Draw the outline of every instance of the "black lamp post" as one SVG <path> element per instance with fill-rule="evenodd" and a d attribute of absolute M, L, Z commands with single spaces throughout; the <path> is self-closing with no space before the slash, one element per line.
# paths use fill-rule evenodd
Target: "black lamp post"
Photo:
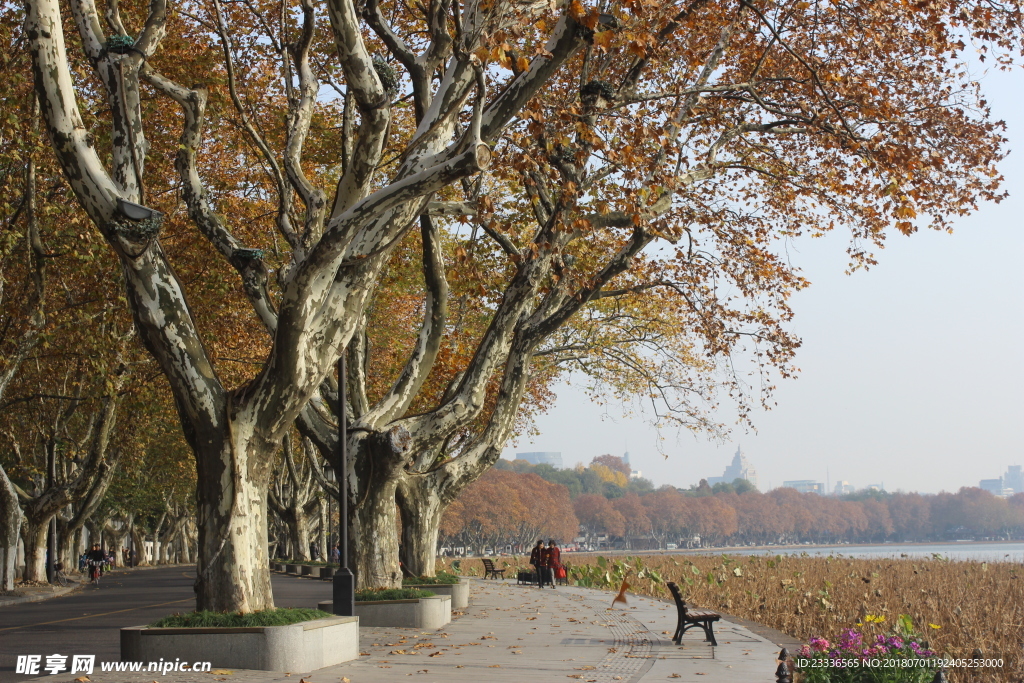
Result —
<path fill-rule="evenodd" d="M 338 468 L 337 472 L 339 512 L 339 534 L 340 566 L 333 577 L 333 610 L 336 615 L 345 616 L 354 616 L 354 576 L 348 566 L 348 526 L 347 491 L 347 427 L 346 404 L 346 375 L 345 354 L 343 350 L 338 361 L 338 408 L 337 412 L 338 432 Z"/>

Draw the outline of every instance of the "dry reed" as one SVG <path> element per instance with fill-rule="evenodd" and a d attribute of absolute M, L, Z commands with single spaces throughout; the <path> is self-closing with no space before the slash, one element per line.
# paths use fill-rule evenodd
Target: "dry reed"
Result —
<path fill-rule="evenodd" d="M 979 648 L 986 659 L 1003 658 L 1003 667 L 977 670 L 954 668 L 948 671 L 951 681 L 1024 683 L 1024 567 L 1008 562 L 955 561 L 940 559 L 854 559 L 849 557 L 684 555 L 642 555 L 643 578 L 637 578 L 636 558 L 630 561 L 632 592 L 661 598 L 669 596 L 664 581 L 679 583 L 688 602 L 761 623 L 806 642 L 813 635 L 835 640 L 842 630 L 863 623 L 861 630 L 870 633 L 888 630 L 902 614 L 908 615 L 935 651 L 949 657 L 968 658 Z M 598 554 L 569 554 L 562 557 L 571 567 L 596 567 Z M 518 569 L 530 570 L 524 558 L 515 558 L 509 565 L 509 577 Z M 480 574 L 473 560 L 463 560 L 463 574 Z M 864 623 L 866 615 L 886 618 L 881 624 Z M 597 584 L 611 587 L 614 571 L 607 572 L 608 581 Z M 451 561 L 441 561 L 438 566 L 451 567 Z M 652 569 L 658 578 L 645 575 Z M 608 562 L 625 558 L 609 556 Z"/>

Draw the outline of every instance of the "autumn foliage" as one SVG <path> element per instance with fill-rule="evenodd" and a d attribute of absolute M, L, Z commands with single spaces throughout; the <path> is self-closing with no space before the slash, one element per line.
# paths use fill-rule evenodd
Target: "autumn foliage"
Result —
<path fill-rule="evenodd" d="M 581 492 L 587 476 L 594 477 L 593 469 L 607 467 L 597 457 L 589 467 L 561 471 L 547 466 L 532 466 L 517 460 L 513 466 L 523 476 L 548 478 L 570 498 L 580 527 L 575 535 L 587 538 L 586 544 L 597 545 L 597 537 L 607 536 L 608 546 L 629 549 L 657 549 L 673 542 L 681 547 L 755 544 L 920 541 L 966 538 L 1007 538 L 1024 536 L 1024 493 L 1005 500 L 979 488 L 965 487 L 954 493 L 943 492 L 938 494 L 864 492 L 838 497 L 799 492 L 790 488 L 778 488 L 764 494 L 751 487 L 738 495 L 730 487 L 716 486 L 717 492 L 704 485 L 685 490 L 669 486 L 647 491 L 641 483 L 634 492 L 610 485 L 598 491 Z M 483 504 L 484 498 L 459 498 L 461 516 Z M 560 516 L 560 508 L 551 508 L 548 517 Z M 511 470 L 499 471 L 505 476 L 517 473 Z"/>
<path fill-rule="evenodd" d="M 579 525 L 566 488 L 546 481 L 535 474 L 523 474 L 500 470 L 490 470 L 463 491 L 459 498 L 448 507 L 441 525 L 442 543 L 447 546 L 468 546 L 472 548 L 511 546 L 528 547 L 539 538 L 570 542 L 577 534 Z"/>

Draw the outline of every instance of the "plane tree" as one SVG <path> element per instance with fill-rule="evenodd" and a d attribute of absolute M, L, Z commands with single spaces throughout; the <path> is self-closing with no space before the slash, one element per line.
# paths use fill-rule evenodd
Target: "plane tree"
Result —
<path fill-rule="evenodd" d="M 133 4 L 67 0 L 78 36 L 68 41 L 59 0 L 25 0 L 25 28 L 44 128 L 70 187 L 121 265 L 125 296 L 141 339 L 168 379 L 184 432 L 197 461 L 199 537 L 198 608 L 247 612 L 272 606 L 266 549 L 267 491 L 275 452 L 295 421 L 324 453 L 334 453 L 331 403 L 341 400 L 330 372 L 341 353 L 349 354 L 347 443 L 353 458 L 346 492 L 359 585 L 398 585 L 396 496 L 403 510 L 403 527 L 430 552 L 444 506 L 492 465 L 515 427 L 532 371 L 548 363 L 584 369 L 612 394 L 645 393 L 663 419 L 704 428 L 716 385 L 738 400 L 742 416 L 771 389 L 766 366 L 788 375 L 796 339 L 786 331 L 788 296 L 806 283 L 784 257 L 785 243 L 801 234 L 849 229 L 855 263 L 867 264 L 889 228 L 941 227 L 982 200 L 996 197 L 1002 138 L 959 60 L 967 38 L 1004 57 L 1020 36 L 1017 5 L 709 1 L 568 3 L 439 0 L 424 4 L 302 0 L 282 11 L 280 3 Z M 204 244 L 182 257 L 189 266 L 231 271 L 252 312 L 247 329 L 268 332 L 256 373 L 227 373 L 210 350 L 165 244 L 185 231 Z M 366 315 L 393 256 L 419 236 L 423 314 L 398 376 L 374 400 L 363 390 Z M 481 326 L 467 333 L 465 359 L 423 403 L 415 404 L 451 329 L 449 289 L 475 286 Z M 752 380 L 732 370 L 745 352 L 751 361 Z M 465 237 L 446 253 L 446 233 Z"/>

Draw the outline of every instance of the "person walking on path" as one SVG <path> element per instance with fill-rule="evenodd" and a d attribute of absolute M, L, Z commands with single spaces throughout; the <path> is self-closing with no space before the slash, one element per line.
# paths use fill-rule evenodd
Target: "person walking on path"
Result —
<path fill-rule="evenodd" d="M 531 553 L 530 560 L 530 564 L 534 566 L 538 587 L 543 587 L 545 575 L 545 559 L 546 551 L 543 540 L 538 540 Z"/>
<path fill-rule="evenodd" d="M 549 539 L 548 550 L 549 560 L 548 564 L 550 573 L 551 587 L 555 588 L 557 583 L 557 579 L 565 577 L 564 572 L 564 568 L 560 560 L 560 549 L 554 539 Z"/>
<path fill-rule="evenodd" d="M 541 566 L 542 580 L 540 584 L 542 588 L 546 582 L 554 589 L 553 576 L 553 572 L 551 564 L 551 548 L 542 546 L 540 553 L 541 559 Z"/>

